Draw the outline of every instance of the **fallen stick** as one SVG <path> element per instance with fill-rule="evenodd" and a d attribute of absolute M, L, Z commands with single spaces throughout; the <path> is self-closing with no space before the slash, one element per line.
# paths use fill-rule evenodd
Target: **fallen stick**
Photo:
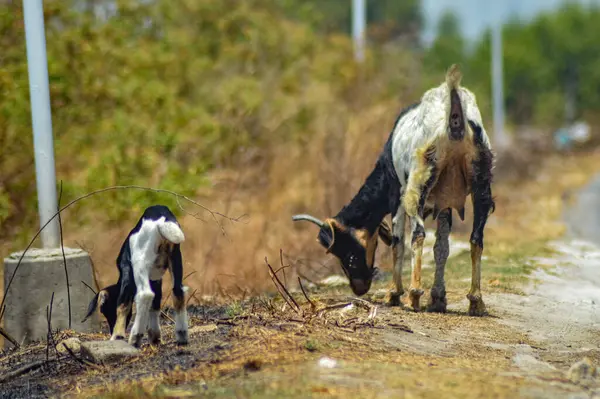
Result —
<path fill-rule="evenodd" d="M 0 377 L 0 383 L 3 383 L 19 376 L 37 369 L 49 363 L 56 361 L 56 358 L 51 360 L 42 360 L 33 362 L 18 369 L 8 373 Z"/>
<path fill-rule="evenodd" d="M 313 311 L 316 309 L 316 305 L 314 303 L 309 297 L 304 288 L 302 284 L 301 279 L 302 278 L 298 277 L 298 281 L 302 292 L 307 300 L 310 304 Z"/>
<path fill-rule="evenodd" d="M 0 335 L 1 335 L 5 338 L 12 344 L 17 348 L 21 347 L 20 346 L 18 342 L 9 334 L 1 327 L 0 328 Z"/>
<path fill-rule="evenodd" d="M 99 370 L 103 369 L 102 368 L 84 359 L 80 358 L 78 358 L 68 346 L 63 342 L 62 344 L 65 349 L 70 356 L 71 357 L 79 363 L 85 366 L 93 368 Z"/>

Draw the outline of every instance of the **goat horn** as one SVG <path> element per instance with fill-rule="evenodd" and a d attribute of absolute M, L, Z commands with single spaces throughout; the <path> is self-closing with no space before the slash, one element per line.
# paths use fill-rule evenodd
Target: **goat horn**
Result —
<path fill-rule="evenodd" d="M 320 227 L 324 227 L 325 223 L 319 219 L 307 214 L 299 214 L 301 215 L 296 215 L 292 216 L 292 220 L 295 221 L 300 221 L 302 220 L 311 222 L 319 226 Z"/>

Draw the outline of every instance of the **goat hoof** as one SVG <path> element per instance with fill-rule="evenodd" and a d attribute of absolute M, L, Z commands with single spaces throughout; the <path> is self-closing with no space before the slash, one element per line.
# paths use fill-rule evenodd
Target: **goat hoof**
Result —
<path fill-rule="evenodd" d="M 188 343 L 188 331 L 186 330 L 182 331 L 176 331 L 176 344 L 179 345 L 187 345 Z"/>
<path fill-rule="evenodd" d="M 410 302 L 412 307 L 415 312 L 419 312 L 420 310 L 420 299 L 424 292 L 422 289 L 417 289 L 411 288 L 409 292 L 409 296 Z"/>
<path fill-rule="evenodd" d="M 441 291 L 431 290 L 431 299 L 427 309 L 429 313 L 430 312 L 441 313 L 445 313 L 447 309 L 447 302 L 446 298 L 445 291 Z"/>
<path fill-rule="evenodd" d="M 143 337 L 143 334 L 131 334 L 129 341 L 129 344 L 137 348 L 138 348 L 141 346 L 141 342 Z"/>
<path fill-rule="evenodd" d="M 480 294 L 470 294 L 466 296 L 470 300 L 469 311 L 469 315 L 479 317 L 487 315 L 486 307 L 482 299 Z"/>
<path fill-rule="evenodd" d="M 115 335 L 111 336 L 110 340 L 112 341 L 117 340 L 125 340 L 125 337 L 122 335 Z"/>
<path fill-rule="evenodd" d="M 152 330 L 148 330 L 148 341 L 149 341 L 151 345 L 160 345 L 161 343 L 161 336 L 160 332 L 157 332 Z"/>
<path fill-rule="evenodd" d="M 389 295 L 389 299 L 388 297 L 387 304 L 390 306 L 401 306 L 401 299 L 400 299 L 403 294 L 403 292 L 390 292 Z"/>

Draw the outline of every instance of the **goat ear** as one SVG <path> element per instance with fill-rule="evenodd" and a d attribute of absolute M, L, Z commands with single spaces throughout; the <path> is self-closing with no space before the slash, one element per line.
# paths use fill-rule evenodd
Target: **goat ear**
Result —
<path fill-rule="evenodd" d="M 335 233 L 333 228 L 331 224 L 325 224 L 319 231 L 318 240 L 321 245 L 327 249 L 327 253 L 329 253 L 331 248 L 333 245 L 335 238 Z"/>

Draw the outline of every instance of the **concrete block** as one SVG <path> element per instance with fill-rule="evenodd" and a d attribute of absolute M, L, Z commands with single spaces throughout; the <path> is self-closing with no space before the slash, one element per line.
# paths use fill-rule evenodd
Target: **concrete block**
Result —
<path fill-rule="evenodd" d="M 90 341 L 81 343 L 81 347 L 80 352 L 82 356 L 96 363 L 105 363 L 117 361 L 126 358 L 134 357 L 139 355 L 140 351 L 123 340 L 108 340 L 104 341 Z"/>
<path fill-rule="evenodd" d="M 68 307 L 66 282 L 62 252 L 60 248 L 55 249 L 31 249 L 26 253 L 10 287 L 5 304 L 6 308 L 3 322 L 5 330 L 18 341 L 27 343 L 47 338 L 47 329 L 46 308 L 49 304 L 53 291 L 54 295 L 52 315 L 52 329 L 68 329 Z M 87 308 L 94 295 L 81 281 L 85 281 L 91 288 L 95 286 L 90 257 L 85 251 L 78 249 L 64 248 L 69 276 L 69 283 L 71 298 L 72 329 L 79 332 L 91 332 L 100 330 L 100 320 L 97 313 L 84 323 L 80 323 L 87 312 Z M 4 259 L 4 284 L 5 290 L 16 267 L 22 252 L 17 252 Z M 7 341 L 5 347 L 12 346 Z"/>

